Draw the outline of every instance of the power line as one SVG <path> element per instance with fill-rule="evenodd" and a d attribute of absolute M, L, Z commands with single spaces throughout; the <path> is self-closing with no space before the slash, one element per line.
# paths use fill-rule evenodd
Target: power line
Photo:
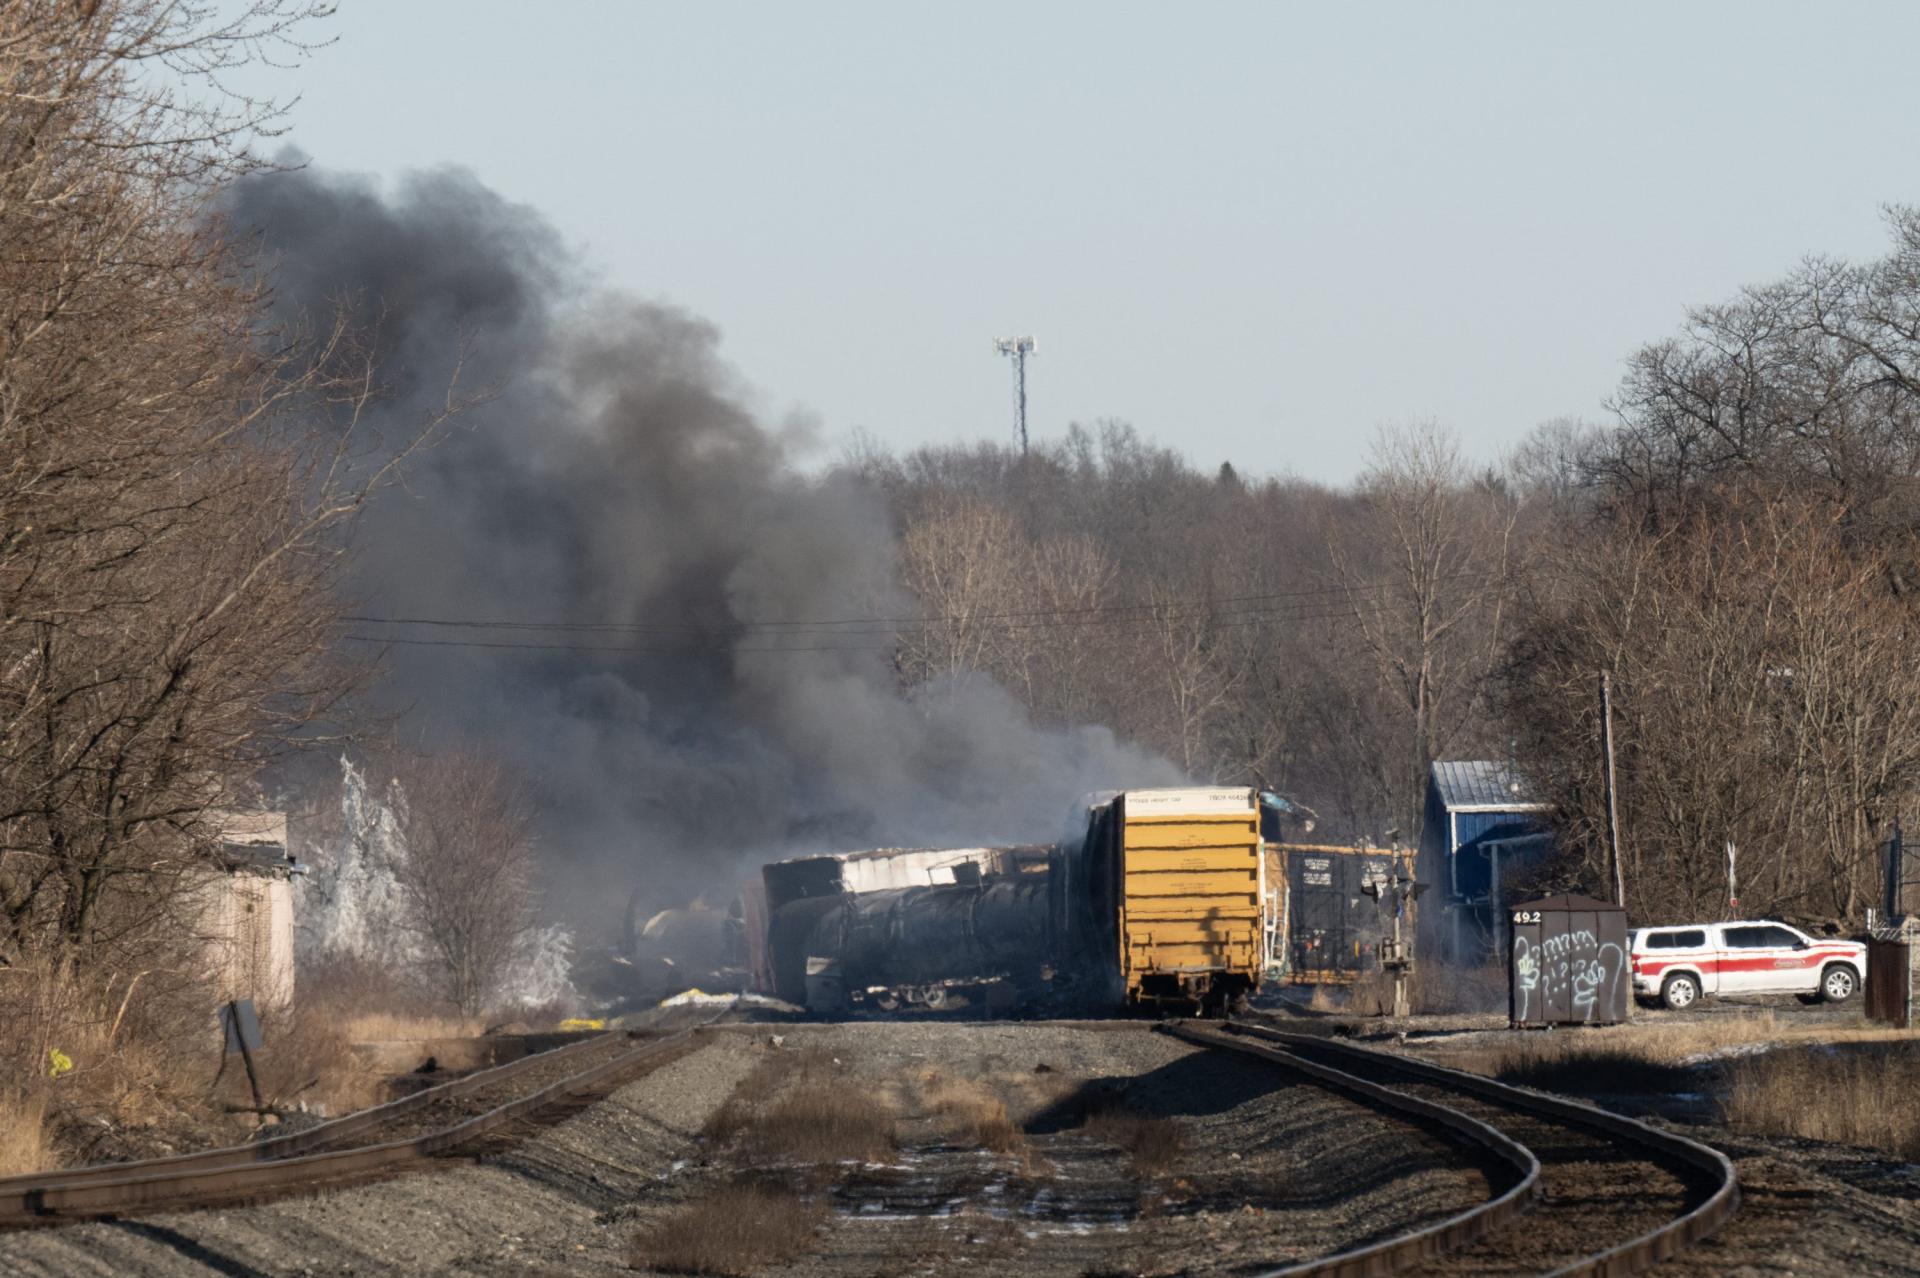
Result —
<path fill-rule="evenodd" d="M 670 647 L 634 644 L 584 644 L 537 641 L 465 639 L 426 639 L 400 636 L 356 635 L 341 636 L 343 641 L 384 645 L 548 651 L 599 652 L 629 655 L 675 656 L 728 656 L 750 654 L 897 652 L 898 643 L 874 644 L 827 644 L 743 646 L 720 643 L 693 643 Z M 1260 610 L 1207 618 L 1214 629 L 1236 629 L 1268 622 L 1302 622 L 1350 617 L 1354 608 L 1344 607 L 1323 611 L 1297 607 Z M 1137 618 L 1100 627 L 1100 636 L 1122 636 L 1145 633 L 1164 621 L 1182 619 L 1178 616 Z M 1384 611 L 1386 605 L 1375 603 L 1367 611 Z M 911 633 L 895 634 L 900 639 L 909 638 Z M 863 637 L 855 633 L 843 637 Z"/>
<path fill-rule="evenodd" d="M 826 635 L 895 634 L 960 623 L 1007 630 L 1062 624 L 1097 624 L 1107 619 L 1143 614 L 1148 621 L 1191 615 L 1231 614 L 1251 606 L 1287 600 L 1318 600 L 1343 595 L 1350 599 L 1371 599 L 1398 591 L 1397 583 L 1379 583 L 1368 586 L 1335 586 L 1235 596 L 1019 610 L 989 613 L 891 617 L 861 617 L 791 621 L 734 621 L 719 623 L 516 621 L 471 618 L 347 616 L 342 621 L 357 624 L 521 631 L 727 637 L 819 633 Z M 1502 574 L 1490 570 L 1452 574 L 1439 580 L 1442 585 L 1490 584 Z"/>

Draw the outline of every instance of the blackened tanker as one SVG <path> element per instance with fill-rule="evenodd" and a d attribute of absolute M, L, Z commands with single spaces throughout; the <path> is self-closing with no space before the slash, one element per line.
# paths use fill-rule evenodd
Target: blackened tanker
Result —
<path fill-rule="evenodd" d="M 1033 845 L 1009 848 L 901 849 L 800 858 L 767 866 L 762 874 L 767 891 L 769 971 L 777 997 L 821 1011 L 918 1006 L 934 1009 L 969 1004 L 1003 1007 L 1044 1001 L 1054 973 L 1059 848 Z"/>

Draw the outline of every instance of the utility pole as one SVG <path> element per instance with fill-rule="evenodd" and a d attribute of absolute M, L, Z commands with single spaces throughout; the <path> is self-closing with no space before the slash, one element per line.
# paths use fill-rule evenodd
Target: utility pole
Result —
<path fill-rule="evenodd" d="M 1604 670 L 1600 673 L 1600 698 L 1602 747 L 1604 758 L 1604 788 L 1606 807 L 1609 858 L 1615 905 L 1625 906 L 1623 872 L 1619 842 L 1616 777 L 1611 719 L 1610 674 Z"/>
<path fill-rule="evenodd" d="M 1028 454 L 1029 440 L 1027 417 L 1026 366 L 1027 357 L 1038 349 L 1032 336 L 995 339 L 995 352 L 1012 357 L 1014 372 L 1015 406 L 1015 434 L 1022 456 Z"/>
<path fill-rule="evenodd" d="M 1727 859 L 1728 907 L 1728 918 L 1737 918 L 1739 906 L 1737 883 L 1737 845 L 1733 840 L 1727 840 L 1725 844 Z"/>
<path fill-rule="evenodd" d="M 1891 837 L 1886 845 L 1886 854 L 1883 901 L 1887 927 L 1898 925 L 1903 914 L 1903 888 L 1905 880 L 1903 834 L 1899 814 L 1895 812 Z"/>

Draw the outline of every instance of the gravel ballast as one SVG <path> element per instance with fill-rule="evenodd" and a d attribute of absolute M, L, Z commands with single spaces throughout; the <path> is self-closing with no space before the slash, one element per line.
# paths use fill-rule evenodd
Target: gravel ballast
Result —
<path fill-rule="evenodd" d="M 613 1092 L 596 1104 L 488 1159 L 346 1189 L 258 1204 L 0 1235 L 0 1273 L 61 1278 L 83 1275 L 331 1275 L 585 1273 L 628 1273 L 609 1237 L 608 1214 L 655 1190 L 692 1147 L 695 1133 L 753 1064 L 740 1043 L 727 1039 L 696 1050 Z"/>
<path fill-rule="evenodd" d="M 749 1174 L 782 1182 L 826 1208 L 823 1225 L 794 1258 L 766 1271 L 792 1275 L 1011 1272 L 1042 1274 L 1214 1272 L 1322 1254 L 1452 1213 L 1487 1194 L 1486 1182 L 1452 1147 L 1247 1058 L 1203 1051 L 1143 1026 L 894 1022 L 720 1029 L 708 1044 L 480 1162 L 293 1199 L 0 1236 L 0 1273 L 30 1275 L 626 1274 L 632 1237 L 652 1223 Z M 866 1103 L 888 1107 L 897 1146 L 886 1158 L 856 1165 L 749 1167 L 700 1129 L 747 1077 L 778 1078 L 805 1053 Z M 1024 1130 L 1013 1148 L 994 1153 L 954 1139 L 945 1100 L 956 1089 L 1001 1098 Z M 1150 1172 L 1088 1115 L 1116 1112 L 1178 1137 Z"/>

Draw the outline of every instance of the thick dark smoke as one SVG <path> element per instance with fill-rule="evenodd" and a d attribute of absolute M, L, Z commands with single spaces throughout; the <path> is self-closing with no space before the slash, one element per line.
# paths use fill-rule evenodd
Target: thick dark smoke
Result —
<path fill-rule="evenodd" d="M 444 393 L 456 350 L 467 343 L 466 377 L 505 387 L 413 466 L 406 487 L 385 492 L 359 526 L 361 610 L 373 616 L 646 627 L 563 631 L 359 625 L 357 632 L 437 642 L 393 647 L 385 697 L 407 710 L 405 737 L 429 748 L 455 740 L 498 748 L 526 766 L 542 792 L 553 864 L 552 898 L 587 923 L 607 923 L 635 885 L 660 904 L 676 903 L 776 854 L 894 844 L 998 842 L 1056 838 L 1074 801 L 1089 790 L 1178 780 L 1176 769 L 1122 745 L 1097 726 L 1063 733 L 1036 729 L 1013 698 L 985 679 L 902 692 L 880 634 L 837 636 L 740 626 L 912 615 L 913 603 L 896 584 L 891 530 L 882 503 L 845 474 L 803 475 L 792 460 L 805 431 L 767 428 L 744 405 L 744 391 L 718 357 L 716 329 L 678 308 L 589 288 L 582 268 L 543 219 L 454 169 L 411 176 L 386 193 L 366 180 L 307 169 L 248 180 L 228 208 L 237 228 L 259 232 L 286 313 L 322 315 L 345 298 L 372 329 L 392 396 L 383 411 L 394 439 Z M 664 650 L 614 653 L 454 645 L 544 643 Z"/>

